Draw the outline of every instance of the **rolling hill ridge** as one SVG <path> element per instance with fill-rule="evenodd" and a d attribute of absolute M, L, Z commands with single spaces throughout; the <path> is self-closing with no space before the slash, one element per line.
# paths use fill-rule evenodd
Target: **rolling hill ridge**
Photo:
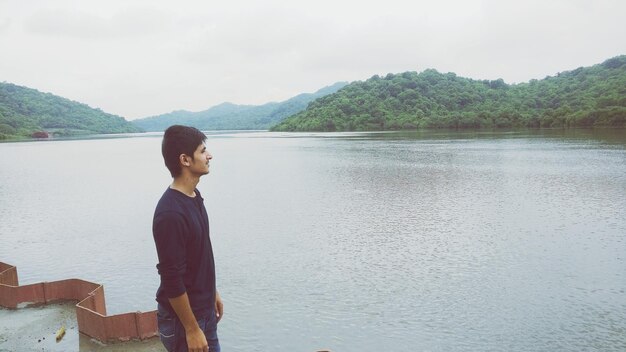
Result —
<path fill-rule="evenodd" d="M 135 125 L 147 131 L 163 131 L 169 126 L 175 124 L 189 125 L 202 130 L 265 130 L 278 123 L 284 119 L 305 109 L 309 103 L 317 98 L 336 92 L 347 84 L 346 82 L 339 82 L 323 88 L 313 93 L 303 93 L 282 102 L 272 102 L 261 105 L 238 105 L 230 103 L 223 103 L 199 112 L 193 112 L 182 110 L 131 121 Z"/>
<path fill-rule="evenodd" d="M 507 84 L 502 80 L 476 80 L 460 77 L 453 73 L 440 73 L 432 69 L 421 72 L 407 72 L 380 77 L 376 75 L 365 81 L 354 82 L 335 93 L 318 99 L 310 103 L 306 109 L 286 119 L 271 129 L 275 131 L 344 131 L 395 130 L 425 128 L 464 128 L 559 127 L 626 127 L 626 54 L 590 67 L 583 67 L 559 73 L 555 76 L 518 84 Z"/>
<path fill-rule="evenodd" d="M 0 84 L 0 139 L 34 137 L 44 137 L 50 135 L 62 136 L 82 134 L 103 134 L 118 133 L 141 132 L 142 130 L 119 116 L 106 113 L 98 109 L 91 108 L 87 105 L 48 93 L 43 93 L 38 90 L 4 82 Z"/>

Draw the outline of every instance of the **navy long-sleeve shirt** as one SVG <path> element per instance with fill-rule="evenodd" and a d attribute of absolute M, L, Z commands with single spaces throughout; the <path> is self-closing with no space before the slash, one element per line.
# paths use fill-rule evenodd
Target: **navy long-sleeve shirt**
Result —
<path fill-rule="evenodd" d="M 157 267 L 161 280 L 156 299 L 160 304 L 174 314 L 168 298 L 175 298 L 186 292 L 189 298 L 190 304 L 196 318 L 207 315 L 215 310 L 215 297 L 216 293 L 214 257 L 211 245 L 208 216 L 200 192 L 196 189 L 196 197 L 190 197 L 178 191 L 168 188 L 162 196 L 155 210 L 153 221 L 153 235 L 156 246 L 159 261 Z"/>

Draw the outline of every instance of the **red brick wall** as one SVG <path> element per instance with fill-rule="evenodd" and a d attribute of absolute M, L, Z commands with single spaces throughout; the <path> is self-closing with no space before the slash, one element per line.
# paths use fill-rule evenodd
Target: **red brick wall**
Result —
<path fill-rule="evenodd" d="M 45 304 L 52 301 L 66 300 L 79 301 L 76 305 L 76 313 L 79 332 L 104 342 L 113 340 L 126 341 L 133 339 L 145 339 L 157 336 L 156 311 L 127 313 L 107 316 L 104 294 L 104 289 L 102 285 L 79 279 L 69 279 L 57 281 L 32 284 L 19 286 L 16 267 L 0 262 L 0 306 L 13 309 L 17 308 L 22 304 Z"/>

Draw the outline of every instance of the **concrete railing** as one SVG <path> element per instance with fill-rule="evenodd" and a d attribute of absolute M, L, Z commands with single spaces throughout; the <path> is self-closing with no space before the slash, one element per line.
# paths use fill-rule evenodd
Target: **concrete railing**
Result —
<path fill-rule="evenodd" d="M 146 339 L 158 335 L 157 328 L 156 310 L 147 312 L 133 312 L 107 316 L 103 285 L 79 279 L 69 279 L 51 282 L 45 282 L 19 286 L 17 270 L 14 266 L 0 262 L 0 306 L 13 309 L 32 304 L 45 304 L 52 302 L 66 300 L 79 301 L 76 305 L 76 311 L 78 330 L 82 333 L 103 342 L 116 341 L 127 341 L 133 339 Z"/>

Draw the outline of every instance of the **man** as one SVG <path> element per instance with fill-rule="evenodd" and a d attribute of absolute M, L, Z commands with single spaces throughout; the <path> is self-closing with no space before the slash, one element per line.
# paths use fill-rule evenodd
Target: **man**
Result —
<path fill-rule="evenodd" d="M 157 267 L 161 280 L 156 299 L 158 303 L 158 327 L 161 340 L 168 351 L 219 352 L 220 347 L 217 335 L 217 324 L 223 315 L 223 305 L 216 288 L 214 258 L 210 239 L 208 218 L 201 194 L 196 187 L 201 176 L 209 174 L 209 162 L 212 158 L 205 145 L 206 136 L 196 128 L 174 125 L 165 131 L 162 143 L 162 152 L 165 164 L 173 177 L 173 181 L 159 201 L 154 214 L 153 223 L 153 235 L 159 260 Z"/>

